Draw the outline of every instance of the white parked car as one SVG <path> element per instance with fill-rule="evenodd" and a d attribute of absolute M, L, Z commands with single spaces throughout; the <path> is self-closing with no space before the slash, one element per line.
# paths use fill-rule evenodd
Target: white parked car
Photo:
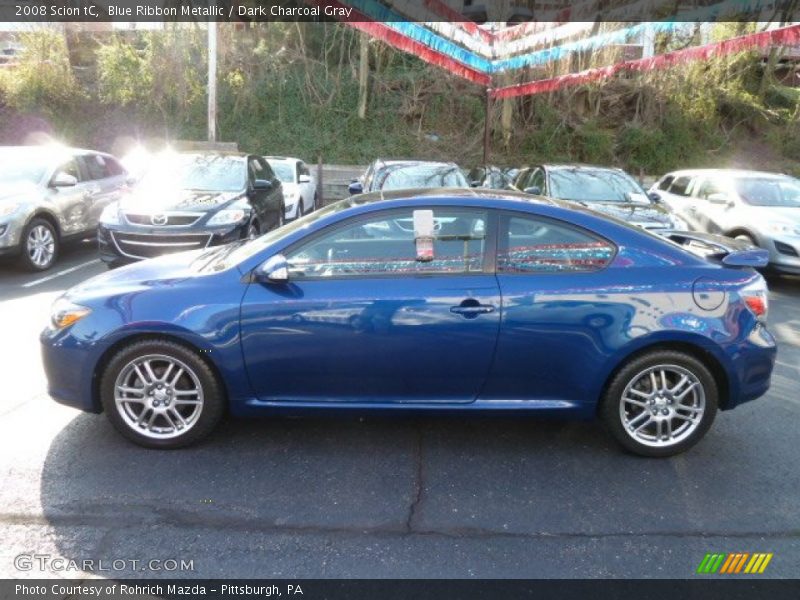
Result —
<path fill-rule="evenodd" d="M 315 209 L 318 203 L 317 183 L 306 163 L 298 158 L 271 156 L 264 156 L 270 166 L 282 183 L 285 201 L 285 220 L 292 220 L 307 214 Z"/>
<path fill-rule="evenodd" d="M 800 180 L 786 175 L 765 172 L 725 169 L 675 171 L 667 174 L 654 184 L 650 191 L 671 208 L 695 230 L 724 235 L 745 241 L 770 251 L 770 268 L 787 273 L 800 274 Z"/>

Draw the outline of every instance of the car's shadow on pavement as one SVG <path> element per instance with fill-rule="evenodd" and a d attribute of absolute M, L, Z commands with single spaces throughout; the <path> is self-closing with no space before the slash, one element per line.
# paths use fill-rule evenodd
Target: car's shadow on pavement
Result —
<path fill-rule="evenodd" d="M 752 415 L 739 420 L 722 417 L 703 443 L 687 454 L 669 459 L 649 460 L 623 453 L 598 423 L 565 422 L 525 418 L 387 417 L 226 420 L 210 439 L 195 447 L 174 451 L 144 450 L 122 439 L 101 415 L 78 415 L 52 441 L 41 475 L 41 505 L 61 556 L 78 560 L 95 551 L 105 558 L 121 556 L 146 559 L 178 547 L 188 556 L 206 557 L 212 566 L 193 575 L 201 578 L 228 575 L 222 564 L 215 570 L 214 553 L 239 548 L 290 543 L 301 548 L 311 537 L 322 547 L 285 558 L 289 575 L 322 576 L 324 561 L 373 542 L 397 545 L 409 550 L 424 539 L 454 553 L 461 543 L 484 545 L 490 540 L 547 541 L 557 546 L 569 539 L 580 545 L 630 536 L 680 537 L 795 530 L 800 524 L 796 509 L 797 470 L 763 468 L 790 459 L 785 438 L 770 424 L 772 437 L 754 430 Z M 346 567 L 362 576 L 392 576 L 404 572 L 398 565 L 365 563 Z M 462 570 L 444 565 L 436 573 L 464 576 Z M 88 530 L 96 532 L 94 550 L 86 550 Z M 263 574 L 256 563 L 237 572 Z M 329 576 L 342 576 L 335 562 L 329 564 Z M 531 573 L 518 564 L 508 573 Z M 131 571 L 117 576 L 144 576 Z"/>

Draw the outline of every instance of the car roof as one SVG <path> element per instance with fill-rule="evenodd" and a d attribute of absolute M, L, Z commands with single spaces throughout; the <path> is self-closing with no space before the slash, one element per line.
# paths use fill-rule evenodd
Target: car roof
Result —
<path fill-rule="evenodd" d="M 380 159 L 376 159 L 373 163 L 377 165 L 379 164 L 385 166 L 419 166 L 424 165 L 447 166 L 458 166 L 453 162 L 417 160 L 413 159 L 394 159 L 390 160 Z"/>
<path fill-rule="evenodd" d="M 294 157 L 276 156 L 270 155 L 266 155 L 262 157 L 269 161 L 288 162 L 304 162 L 302 159 Z"/>
<path fill-rule="evenodd" d="M 354 205 L 392 200 L 413 199 L 469 199 L 508 200 L 531 204 L 538 204 L 573 207 L 562 201 L 509 190 L 495 190 L 483 188 L 414 188 L 416 189 L 378 190 L 351 197 Z"/>
<path fill-rule="evenodd" d="M 715 175 L 733 177 L 756 177 L 777 178 L 788 177 L 789 175 L 782 173 L 742 169 L 707 168 L 709 169 L 688 169 L 672 171 L 666 174 L 659 179 L 669 176 L 677 177 L 684 176 L 710 176 Z"/>
<path fill-rule="evenodd" d="M 624 172 L 622 168 L 616 167 L 606 166 L 577 163 L 544 163 L 539 166 L 549 170 L 592 170 L 607 171 Z"/>

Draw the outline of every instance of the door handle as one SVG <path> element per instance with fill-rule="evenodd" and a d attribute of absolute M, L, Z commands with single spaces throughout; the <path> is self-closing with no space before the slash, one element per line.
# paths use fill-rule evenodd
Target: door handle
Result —
<path fill-rule="evenodd" d="M 480 304 L 476 299 L 468 299 L 463 301 L 460 305 L 450 307 L 450 313 L 459 314 L 466 318 L 474 318 L 481 314 L 485 314 L 494 312 L 496 306 L 485 304 Z"/>

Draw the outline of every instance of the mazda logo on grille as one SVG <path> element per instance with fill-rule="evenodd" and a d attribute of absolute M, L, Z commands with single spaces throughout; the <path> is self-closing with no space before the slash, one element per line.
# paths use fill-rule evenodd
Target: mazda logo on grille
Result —
<path fill-rule="evenodd" d="M 162 226 L 167 224 L 168 220 L 168 216 L 165 214 L 156 214 L 151 216 L 151 221 L 152 225 L 158 226 Z"/>

